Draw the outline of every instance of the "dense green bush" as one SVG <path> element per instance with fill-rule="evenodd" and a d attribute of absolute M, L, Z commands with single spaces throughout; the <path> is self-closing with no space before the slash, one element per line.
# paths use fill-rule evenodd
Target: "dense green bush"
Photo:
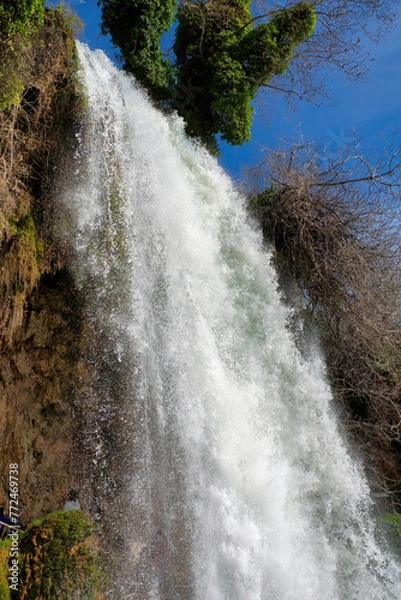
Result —
<path fill-rule="evenodd" d="M 96 549 L 93 543 L 94 526 L 83 511 L 58 511 L 48 515 L 42 519 L 33 522 L 22 536 L 20 545 L 21 563 L 19 599 L 24 600 L 68 600 L 72 598 L 89 600 L 95 597 L 97 584 Z"/>
<path fill-rule="evenodd" d="M 315 16 L 310 4 L 301 2 L 286 10 L 274 13 L 270 21 L 252 29 L 239 39 L 235 55 L 237 59 L 241 61 L 247 77 L 255 85 L 266 83 L 273 73 L 281 74 L 286 70 L 288 61 L 291 57 L 295 46 L 305 40 L 312 35 L 315 24 Z"/>
<path fill-rule="evenodd" d="M 170 65 L 163 57 L 160 47 L 160 39 L 163 33 L 169 29 L 173 21 L 175 0 L 97 0 L 102 9 L 102 22 L 101 29 L 104 34 L 110 34 L 113 44 L 119 48 L 127 69 L 135 73 L 138 80 L 150 90 L 158 100 L 169 96 L 168 88 L 170 77 Z"/>
<path fill-rule="evenodd" d="M 215 135 L 221 134 L 222 139 L 233 145 L 249 141 L 252 118 L 251 102 L 260 87 L 267 84 L 272 75 L 284 73 L 295 46 L 311 35 L 315 24 L 314 11 L 308 3 L 301 2 L 285 10 L 273 13 L 269 22 L 253 27 L 249 1 L 228 1 L 210 0 L 204 3 L 185 2 L 179 7 L 177 15 L 178 25 L 174 48 L 178 73 L 177 77 L 176 104 L 180 113 L 186 121 L 188 132 L 206 142 L 211 149 L 216 149 Z"/>
<path fill-rule="evenodd" d="M 0 542 L 0 600 L 10 600 L 10 592 L 8 580 L 8 564 L 10 555 L 10 551 L 11 541 L 7 538 Z"/>
<path fill-rule="evenodd" d="M 188 134 L 199 138 L 213 151 L 217 152 L 216 136 L 220 134 L 222 139 L 232 144 L 241 144 L 249 139 L 252 120 L 251 102 L 260 87 L 266 85 L 272 75 L 283 73 L 295 47 L 312 34 L 315 23 L 315 14 L 310 4 L 303 2 L 271 14 L 270 21 L 255 25 L 250 8 L 251 0 L 207 0 L 200 2 L 185 0 L 179 4 L 176 16 L 177 24 L 174 45 L 175 60 L 165 61 L 160 50 L 160 40 L 163 33 L 169 29 L 173 19 L 175 0 L 97 0 L 102 9 L 102 32 L 110 34 L 114 45 L 119 48 L 126 67 L 145 85 L 156 100 L 164 100 L 170 108 L 175 108 L 186 121 Z"/>
<path fill-rule="evenodd" d="M 3 36 L 7 36 L 17 34 L 27 37 L 43 22 L 45 2 L 44 0 L 0 0 L 0 31 Z"/>

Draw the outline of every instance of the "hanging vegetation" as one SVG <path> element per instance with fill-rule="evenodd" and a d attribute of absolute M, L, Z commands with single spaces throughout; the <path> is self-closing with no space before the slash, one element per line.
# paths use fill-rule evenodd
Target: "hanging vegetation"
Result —
<path fill-rule="evenodd" d="M 175 1 L 162 2 L 158 0 L 99 0 L 102 10 L 102 32 L 110 34 L 113 42 L 120 50 L 126 69 L 134 73 L 138 80 L 147 87 L 154 99 L 167 101 L 165 105 L 175 108 L 186 121 L 188 133 L 204 142 L 212 152 L 218 153 L 217 135 L 234 146 L 249 140 L 252 121 L 252 101 L 260 87 L 266 85 L 272 75 L 284 72 L 296 46 L 312 34 L 315 23 L 314 11 L 310 4 L 303 2 L 266 15 L 267 22 L 260 23 L 252 17 L 250 0 L 211 0 L 196 2 L 185 0 L 179 4 L 176 15 L 177 25 L 173 48 L 176 59 L 168 61 L 161 56 L 160 43 L 161 35 L 170 28 L 173 20 Z"/>

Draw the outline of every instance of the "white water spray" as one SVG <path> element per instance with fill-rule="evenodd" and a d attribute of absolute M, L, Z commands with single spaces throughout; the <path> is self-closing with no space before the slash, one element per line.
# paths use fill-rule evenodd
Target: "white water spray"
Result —
<path fill-rule="evenodd" d="M 75 174 L 63 199 L 71 217 L 70 232 L 75 241 L 77 283 L 86 291 L 90 314 L 125 378 L 119 414 L 113 413 L 130 441 L 123 444 L 121 466 L 113 465 L 113 479 L 121 479 L 118 469 L 124 469 L 123 505 L 119 514 L 130 515 L 123 528 L 124 581 L 114 584 L 130 598 L 222 600 L 393 600 L 401 598 L 400 567 L 377 543 L 366 481 L 347 453 L 330 407 L 332 402 L 319 359 L 304 361 L 296 348 L 287 327 L 289 315 L 278 294 L 276 278 L 259 232 L 248 222 L 243 201 L 224 172 L 206 152 L 186 139 L 181 120 L 158 114 L 132 79 L 119 72 L 102 53 L 78 46 L 88 100 L 87 126 L 76 157 Z M 102 476 L 111 476 L 106 463 Z"/>

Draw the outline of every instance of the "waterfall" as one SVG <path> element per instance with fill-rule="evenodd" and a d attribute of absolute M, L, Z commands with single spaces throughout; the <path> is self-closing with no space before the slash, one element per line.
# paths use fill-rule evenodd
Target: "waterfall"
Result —
<path fill-rule="evenodd" d="M 318 351 L 305 358 L 298 351 L 288 327 L 290 311 L 281 301 L 269 252 L 264 248 L 260 232 L 247 215 L 243 198 L 213 158 L 186 137 L 179 117 L 166 117 L 154 109 L 135 80 L 118 71 L 103 53 L 78 45 L 87 104 L 85 123 L 78 140 L 74 165 L 63 191 L 64 229 L 74 247 L 74 270 L 77 283 L 86 299 L 88 318 L 97 346 L 87 351 L 94 376 L 85 394 L 92 396 L 90 424 L 94 452 L 89 462 L 98 496 L 94 501 L 106 551 L 114 567 L 111 597 L 196 600 L 393 600 L 401 598 L 401 569 L 377 535 L 367 483 L 357 463 L 350 456 L 337 425 L 331 397 Z"/>

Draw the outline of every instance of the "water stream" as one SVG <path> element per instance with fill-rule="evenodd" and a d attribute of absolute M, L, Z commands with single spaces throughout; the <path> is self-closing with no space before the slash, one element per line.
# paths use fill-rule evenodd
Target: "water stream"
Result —
<path fill-rule="evenodd" d="M 93 412 L 94 467 L 105 544 L 115 562 L 111 598 L 173 600 L 398 600 L 401 596 L 401 567 L 378 543 L 367 482 L 348 452 L 338 429 L 323 365 L 316 350 L 307 360 L 300 355 L 288 330 L 289 310 L 279 298 L 276 276 L 258 230 L 247 217 L 243 199 L 213 158 L 186 138 L 180 118 L 167 118 L 154 109 L 133 80 L 117 70 L 100 50 L 94 53 L 79 44 L 83 81 L 88 97 L 86 121 L 80 136 L 74 163 L 62 200 L 69 215 L 68 233 L 74 244 L 76 281 L 87 298 L 88 318 L 99 341 L 91 356 L 98 410 Z M 112 512 L 112 525 L 105 523 Z"/>

